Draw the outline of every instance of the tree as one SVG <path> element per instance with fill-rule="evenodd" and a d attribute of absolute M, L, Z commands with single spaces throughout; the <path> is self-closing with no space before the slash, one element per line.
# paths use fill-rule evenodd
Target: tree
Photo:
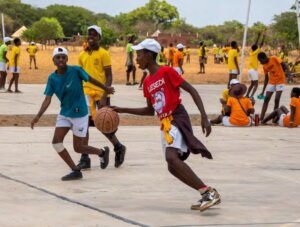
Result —
<path fill-rule="evenodd" d="M 29 39 L 34 40 L 40 42 L 45 45 L 47 45 L 46 44 L 48 40 L 56 40 L 64 37 L 63 29 L 62 28 L 60 24 L 56 18 L 51 18 L 43 17 L 38 21 L 33 24 L 28 30 L 24 32 L 23 36 Z"/>

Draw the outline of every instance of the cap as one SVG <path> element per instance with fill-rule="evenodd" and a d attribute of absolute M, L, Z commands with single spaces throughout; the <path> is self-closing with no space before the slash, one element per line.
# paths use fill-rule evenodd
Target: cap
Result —
<path fill-rule="evenodd" d="M 161 46 L 160 45 L 156 40 L 152 39 L 146 39 L 144 40 L 140 43 L 137 45 L 131 47 L 135 50 L 141 50 L 146 49 L 152 51 L 156 53 L 160 53 L 161 49 Z"/>
<path fill-rule="evenodd" d="M 35 41 L 34 43 L 32 40 L 31 45 L 35 45 Z"/>
<path fill-rule="evenodd" d="M 94 29 L 101 37 L 102 35 L 102 31 L 100 27 L 96 25 L 91 25 L 93 26 L 89 26 L 87 30 L 89 31 L 90 29 Z"/>
<path fill-rule="evenodd" d="M 176 48 L 178 49 L 182 49 L 186 47 L 182 44 L 180 43 L 178 44 L 177 44 Z"/>
<path fill-rule="evenodd" d="M 68 52 L 66 48 L 62 47 L 56 47 L 55 49 L 54 47 L 53 53 L 53 57 L 56 57 L 54 56 L 62 54 L 68 56 Z"/>
<path fill-rule="evenodd" d="M 4 37 L 3 42 L 6 43 L 13 40 L 12 38 L 8 37 Z"/>
<path fill-rule="evenodd" d="M 236 79 L 232 79 L 231 81 L 230 79 L 230 85 L 240 84 L 240 81 Z"/>

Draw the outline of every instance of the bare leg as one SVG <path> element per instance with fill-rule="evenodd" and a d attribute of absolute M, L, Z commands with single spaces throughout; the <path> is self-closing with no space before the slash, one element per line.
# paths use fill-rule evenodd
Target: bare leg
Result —
<path fill-rule="evenodd" d="M 251 83 L 246 94 L 246 97 L 249 97 L 249 95 L 254 85 L 252 80 Z"/>
<path fill-rule="evenodd" d="M 212 120 L 210 120 L 211 124 L 214 124 L 212 125 L 217 124 L 223 123 L 222 122 L 223 115 L 219 115 L 218 117 Z"/>
<path fill-rule="evenodd" d="M 253 91 L 251 96 L 254 97 L 254 95 L 258 87 L 258 80 L 254 80 L 256 81 L 253 81 Z"/>
<path fill-rule="evenodd" d="M 171 174 L 184 183 L 192 188 L 196 189 L 194 190 L 198 190 L 201 188 L 206 186 L 200 179 L 186 163 L 179 159 L 178 155 L 178 151 L 177 149 L 168 147 L 166 150 L 166 160 L 168 164 L 168 169 Z"/>
<path fill-rule="evenodd" d="M 268 107 L 269 102 L 273 94 L 273 92 L 270 92 L 268 91 L 267 90 L 266 95 L 263 105 L 260 118 L 262 122 L 263 122 L 265 115 L 266 112 Z"/>
<path fill-rule="evenodd" d="M 5 85 L 7 74 L 6 70 L 5 72 L 1 71 L 0 74 L 1 74 L 0 83 L 0 89 L 4 88 L 5 86 Z"/>
<path fill-rule="evenodd" d="M 282 91 L 276 91 L 275 100 L 274 106 L 274 110 L 277 109 L 278 109 L 280 103 L 280 99 L 282 94 Z"/>
<path fill-rule="evenodd" d="M 17 72 L 15 75 L 14 73 L 15 79 L 15 92 L 20 92 L 20 90 L 18 88 L 19 75 Z"/>
<path fill-rule="evenodd" d="M 134 65 L 133 67 L 132 75 L 133 79 L 133 85 L 137 84 L 136 81 L 136 68 Z"/>
<path fill-rule="evenodd" d="M 13 73 L 13 77 L 11 79 L 9 83 L 8 90 L 8 91 L 12 92 L 11 87 L 15 80 L 15 73 Z"/>

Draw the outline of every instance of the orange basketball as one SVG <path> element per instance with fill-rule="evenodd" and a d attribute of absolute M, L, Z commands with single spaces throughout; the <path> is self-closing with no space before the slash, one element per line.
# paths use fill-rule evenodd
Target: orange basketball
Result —
<path fill-rule="evenodd" d="M 111 133 L 115 131 L 118 127 L 119 123 L 119 116 L 117 112 L 113 111 L 113 109 L 106 107 L 104 107 L 97 111 L 94 119 L 94 123 L 96 128 L 103 133 Z"/>

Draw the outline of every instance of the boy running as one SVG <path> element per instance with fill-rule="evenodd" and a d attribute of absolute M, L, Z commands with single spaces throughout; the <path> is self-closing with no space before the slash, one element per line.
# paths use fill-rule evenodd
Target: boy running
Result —
<path fill-rule="evenodd" d="M 250 97 L 254 97 L 254 95 L 257 89 L 258 85 L 258 76 L 259 74 L 257 70 L 258 68 L 258 59 L 257 57 L 259 53 L 260 52 L 264 42 L 265 34 L 263 34 L 263 37 L 260 45 L 258 48 L 258 42 L 261 35 L 259 32 L 256 42 L 251 47 L 250 53 L 249 66 L 248 73 L 248 77 L 251 82 L 251 83 L 246 94 L 246 97 L 249 97 L 251 90 L 253 89 L 252 93 Z"/>
<path fill-rule="evenodd" d="M 0 91 L 5 91 L 5 86 L 7 74 L 6 69 L 6 65 L 9 61 L 7 57 L 8 47 L 9 44 L 10 46 L 12 39 L 10 37 L 6 37 L 3 39 L 3 43 L 0 47 Z"/>
<path fill-rule="evenodd" d="M 83 141 L 87 134 L 88 122 L 88 112 L 83 90 L 82 81 L 88 81 L 96 86 L 100 87 L 109 93 L 114 93 L 114 89 L 106 87 L 106 86 L 89 76 L 81 67 L 75 66 L 67 66 L 68 57 L 68 53 L 66 49 L 62 47 L 56 47 L 53 52 L 53 62 L 58 69 L 49 76 L 46 88 L 44 93 L 46 96 L 37 115 L 35 117 L 31 122 L 31 128 L 33 129 L 35 124 L 37 123 L 50 104 L 53 94 L 55 94 L 61 103 L 61 109 L 56 122 L 56 126 L 52 143 L 53 147 L 64 161 L 71 169 L 73 171 L 60 179 L 64 181 L 82 179 L 82 174 L 79 169 L 75 164 L 63 144 L 64 139 L 69 130 L 71 129 L 73 133 L 73 142 L 74 150 L 79 153 L 99 155 L 100 159 L 100 165 L 102 169 L 106 168 L 109 161 L 108 157 L 109 153 L 107 149 L 100 149 L 90 146 L 84 145 Z"/>
<path fill-rule="evenodd" d="M 290 78 L 290 72 L 287 66 L 280 58 L 273 56 L 272 55 L 269 59 L 264 52 L 260 52 L 258 55 L 258 59 L 261 64 L 263 64 L 264 74 L 265 72 L 265 77 L 264 84 L 262 92 L 259 96 L 263 96 L 266 89 L 266 97 L 265 97 L 260 117 L 261 121 L 263 121 L 268 107 L 269 102 L 274 92 L 276 92 L 275 99 L 274 110 L 278 108 L 279 106 L 281 95 L 282 93 L 285 89 L 285 70 L 288 74 Z"/>
<path fill-rule="evenodd" d="M 93 78 L 106 86 L 110 87 L 112 83 L 112 76 L 111 59 L 109 53 L 104 48 L 100 47 L 100 43 L 102 35 L 102 31 L 101 28 L 95 25 L 91 25 L 93 26 L 88 27 L 88 37 L 87 35 L 88 48 L 80 53 L 78 61 L 79 65 Z M 83 83 L 84 93 L 86 97 L 90 119 L 89 125 L 94 127 L 93 118 L 96 114 L 96 110 L 108 105 L 110 105 L 110 98 L 107 92 L 101 88 L 96 86 L 88 81 Z M 116 136 L 116 132 L 111 133 L 105 133 L 104 136 L 113 144 L 115 153 L 115 164 L 114 164 L 116 168 L 120 167 L 124 161 L 125 156 L 126 148 L 123 144 L 121 144 Z M 90 162 L 91 162 L 88 154 L 83 154 L 78 164 L 81 169 L 89 169 L 91 165 Z M 89 132 L 87 130 L 87 136 L 83 143 L 88 146 Z"/>
<path fill-rule="evenodd" d="M 13 83 L 15 83 L 15 92 L 17 93 L 21 93 L 21 92 L 18 88 L 19 77 L 20 69 L 20 49 L 21 41 L 19 38 L 15 38 L 13 42 L 14 42 L 14 46 L 11 52 L 9 64 L 9 69 L 13 76 L 10 81 L 9 84 L 7 91 L 8 92 L 13 92 L 11 89 Z"/>
<path fill-rule="evenodd" d="M 221 202 L 220 196 L 215 189 L 206 185 L 193 171 L 184 161 L 188 158 L 190 152 L 197 154 L 201 154 L 204 158 L 212 159 L 212 155 L 202 143 L 194 136 L 189 116 L 181 102 L 180 95 L 180 88 L 190 93 L 201 114 L 201 124 L 203 133 L 209 136 L 211 129 L 202 101 L 196 89 L 187 82 L 172 68 L 157 65 L 156 58 L 161 49 L 159 43 L 153 39 L 146 39 L 142 42 L 133 48 L 137 51 L 137 62 L 142 70 L 148 69 L 150 74 L 145 78 L 143 87 L 144 95 L 147 100 L 147 106 L 142 108 L 131 108 L 113 107 L 118 113 L 126 113 L 138 115 L 154 115 L 155 110 L 161 121 L 161 136 L 163 149 L 168 166 L 169 172 L 181 181 L 190 187 L 200 192 L 202 198 L 196 203 L 191 206 L 191 209 L 203 211 Z"/>

